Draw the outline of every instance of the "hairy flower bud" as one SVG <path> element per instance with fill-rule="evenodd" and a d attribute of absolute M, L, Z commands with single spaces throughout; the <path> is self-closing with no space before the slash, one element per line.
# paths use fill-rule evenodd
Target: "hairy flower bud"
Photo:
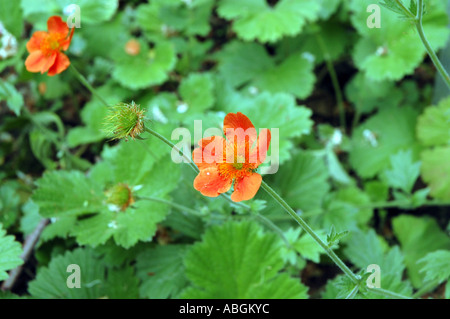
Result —
<path fill-rule="evenodd" d="M 134 203 L 134 200 L 132 192 L 128 185 L 123 183 L 119 183 L 106 191 L 107 203 L 114 206 L 117 211 L 125 211 L 128 207 Z"/>
<path fill-rule="evenodd" d="M 105 118 L 105 122 L 103 131 L 110 137 L 113 139 L 121 139 L 125 138 L 127 141 L 129 136 L 133 139 L 137 138 L 145 129 L 144 124 L 144 110 L 141 110 L 139 105 L 138 105 L 133 102 L 130 103 L 132 104 L 120 103 L 109 108 L 107 117 Z"/>

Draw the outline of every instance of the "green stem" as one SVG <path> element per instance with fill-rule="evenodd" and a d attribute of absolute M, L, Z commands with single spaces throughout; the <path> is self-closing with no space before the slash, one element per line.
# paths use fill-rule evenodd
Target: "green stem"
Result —
<path fill-rule="evenodd" d="M 436 68 L 442 77 L 444 81 L 450 90 L 450 79 L 449 75 L 446 71 L 436 54 L 432 48 L 424 32 L 422 23 L 423 11 L 423 0 L 418 0 L 418 7 L 417 14 L 415 18 L 415 24 L 421 40 L 427 50 L 428 54 Z"/>
<path fill-rule="evenodd" d="M 297 215 L 295 211 L 269 186 L 262 180 L 261 186 L 279 205 L 283 207 L 286 211 L 302 228 L 306 232 L 324 249 L 326 253 L 332 260 L 350 279 L 354 284 L 359 284 L 360 277 L 355 275 L 345 264 L 334 252 L 328 245 L 324 242 L 320 238 L 301 217 Z"/>
<path fill-rule="evenodd" d="M 401 0 L 396 0 L 396 2 L 399 6 L 410 18 L 415 19 L 415 17 L 413 13 L 406 7 L 404 5 Z"/>
<path fill-rule="evenodd" d="M 409 297 L 387 290 L 380 288 L 368 288 L 369 291 L 379 295 L 382 296 L 394 299 L 414 299 L 410 297 Z"/>
<path fill-rule="evenodd" d="M 184 211 L 197 216 L 202 216 L 202 214 L 192 209 L 176 203 L 166 200 L 160 198 L 152 197 L 143 197 L 139 196 L 135 199 L 147 200 L 162 203 L 170 206 L 183 212 Z"/>
<path fill-rule="evenodd" d="M 285 236 L 283 231 L 277 226 L 269 219 L 259 213 L 253 216 L 258 219 L 267 225 L 271 228 L 277 233 L 279 234 L 279 235 L 285 243 L 288 248 L 292 248 L 289 242 Z"/>
<path fill-rule="evenodd" d="M 71 66 L 70 64 L 71 69 L 77 78 L 92 94 L 102 102 L 105 106 L 109 107 L 109 105 L 106 101 L 106 100 L 102 98 L 87 80 L 76 68 L 72 63 Z"/>
<path fill-rule="evenodd" d="M 355 285 L 355 286 L 352 290 L 346 297 L 345 299 L 353 299 L 356 295 L 359 290 L 359 285 Z"/>
<path fill-rule="evenodd" d="M 184 152 L 174 144 L 166 138 L 157 132 L 147 127 L 146 126 L 145 130 L 152 135 L 156 137 L 166 144 L 167 145 L 179 153 L 195 172 L 198 174 L 199 170 L 197 166 L 193 161 L 191 158 L 184 154 Z"/>
<path fill-rule="evenodd" d="M 340 126 L 345 129 L 346 127 L 346 120 L 345 116 L 344 103 L 342 91 L 340 86 L 336 71 L 323 39 L 318 31 L 316 34 L 317 41 L 323 53 L 326 64 L 332 83 L 335 93 L 337 101 L 339 111 L 340 121 Z"/>

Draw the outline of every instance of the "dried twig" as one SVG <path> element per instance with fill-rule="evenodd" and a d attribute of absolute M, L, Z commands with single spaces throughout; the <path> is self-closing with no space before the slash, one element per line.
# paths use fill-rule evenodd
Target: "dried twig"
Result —
<path fill-rule="evenodd" d="M 39 239 L 42 232 L 48 223 L 50 219 L 42 219 L 35 229 L 26 239 L 23 246 L 23 252 L 20 257 L 24 260 L 24 263 L 16 268 L 10 271 L 8 279 L 3 282 L 1 289 L 4 291 L 11 290 L 22 271 L 24 265 L 28 260 L 33 250 Z"/>

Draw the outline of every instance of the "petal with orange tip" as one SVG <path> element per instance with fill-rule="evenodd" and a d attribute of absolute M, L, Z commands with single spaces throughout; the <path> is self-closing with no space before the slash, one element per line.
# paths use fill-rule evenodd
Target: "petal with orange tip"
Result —
<path fill-rule="evenodd" d="M 53 76 L 62 72 L 68 68 L 70 64 L 70 61 L 68 57 L 64 54 L 60 52 L 58 53 L 57 53 L 55 61 L 48 71 L 48 76 Z"/>
<path fill-rule="evenodd" d="M 231 196 L 231 198 L 234 202 L 238 202 L 251 199 L 255 196 L 260 187 L 262 180 L 261 174 L 254 173 L 249 176 L 244 177 L 239 179 L 236 179 L 234 187 L 234 191 Z"/>
<path fill-rule="evenodd" d="M 205 196 L 212 197 L 216 197 L 222 193 L 227 192 L 231 187 L 232 183 L 232 179 L 228 179 L 221 177 L 216 167 L 209 167 L 200 171 L 200 172 L 197 176 L 194 181 L 194 188 L 199 191 Z"/>

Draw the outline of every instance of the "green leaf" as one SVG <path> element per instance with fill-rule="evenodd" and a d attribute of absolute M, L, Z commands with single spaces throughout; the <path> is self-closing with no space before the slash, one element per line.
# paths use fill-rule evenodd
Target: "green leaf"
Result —
<path fill-rule="evenodd" d="M 117 9 L 119 4 L 119 0 L 100 0 L 96 1 L 82 0 L 57 0 L 57 3 L 60 9 L 65 13 L 65 8 L 71 4 L 79 5 L 80 9 L 81 27 L 83 23 L 94 25 L 110 20 L 115 13 Z"/>
<path fill-rule="evenodd" d="M 40 214 L 44 217 L 53 217 L 60 216 L 75 215 L 97 211 L 103 206 L 102 202 L 104 198 L 103 191 L 100 185 L 92 181 L 79 171 L 51 171 L 46 173 L 36 182 L 38 187 L 35 191 L 32 196 L 33 201 L 40 207 Z"/>
<path fill-rule="evenodd" d="M 10 32 L 11 32 L 14 37 L 19 38 L 22 36 L 23 28 L 24 25 L 22 16 L 22 12 L 20 4 L 20 1 L 16 1 L 0 0 L 0 20 L 4 27 Z M 1 34 L 0 37 L 1 40 Z"/>
<path fill-rule="evenodd" d="M 351 17 L 352 24 L 362 36 L 357 43 L 353 52 L 353 58 L 357 67 L 362 70 L 366 71 L 367 76 L 377 81 L 386 80 L 399 80 L 406 75 L 413 73 L 415 68 L 422 62 L 426 51 L 413 25 L 408 21 L 399 19 L 398 13 L 393 12 L 382 6 L 380 11 L 381 21 L 381 28 L 368 28 L 366 22 L 370 14 L 365 11 L 369 5 L 374 3 L 372 0 L 353 0 L 350 5 L 351 8 L 354 13 Z M 424 29 L 428 39 L 435 51 L 444 46 L 449 34 L 444 2 L 439 0 L 431 0 L 427 3 L 429 10 L 423 21 Z"/>
<path fill-rule="evenodd" d="M 339 247 L 338 245 L 341 239 L 345 237 L 349 234 L 349 231 L 336 232 L 335 229 L 334 225 L 332 225 L 330 231 L 327 235 L 327 244 L 330 248 L 335 249 L 336 249 Z"/>
<path fill-rule="evenodd" d="M 357 171 L 358 175 L 364 178 L 370 178 L 389 167 L 389 159 L 391 155 L 396 153 L 400 150 L 411 149 L 413 153 L 413 160 L 417 159 L 417 155 L 419 147 L 415 138 L 415 124 L 417 112 L 411 108 L 407 107 L 401 108 L 383 109 L 355 129 L 352 138 L 352 146 L 349 159 L 352 166 Z"/>
<path fill-rule="evenodd" d="M 307 289 L 300 281 L 290 278 L 285 274 L 279 276 L 278 272 L 284 266 L 280 251 L 280 242 L 275 234 L 265 234 L 257 224 L 249 222 L 236 223 L 229 222 L 223 225 L 209 228 L 203 238 L 202 242 L 196 244 L 189 250 L 184 261 L 188 279 L 192 282 L 193 286 L 184 291 L 182 295 L 183 298 L 273 298 L 305 298 Z"/>
<path fill-rule="evenodd" d="M 398 246 L 389 247 L 383 238 L 376 235 L 375 231 L 372 229 L 367 232 L 353 232 L 346 242 L 347 246 L 344 250 L 345 255 L 358 267 L 365 271 L 367 267 L 372 264 L 377 264 L 380 268 L 381 274 L 381 288 L 409 296 L 411 295 L 412 291 L 411 287 L 408 281 L 402 281 L 402 275 L 405 268 L 406 257 L 404 258 Z M 369 292 L 366 297 L 373 298 L 380 298 L 379 296 Z"/>
<path fill-rule="evenodd" d="M 17 188 L 14 184 L 10 183 L 6 183 L 0 187 L 0 224 L 3 224 L 3 227 L 8 228 L 14 224 L 19 216 L 19 212 L 20 198 L 16 189 Z"/>
<path fill-rule="evenodd" d="M 31 234 L 36 227 L 43 218 L 41 217 L 39 213 L 39 206 L 30 199 L 22 206 L 22 208 L 23 216 L 20 221 L 20 228 L 24 235 L 28 235 Z"/>
<path fill-rule="evenodd" d="M 328 193 L 330 186 L 327 181 L 328 177 L 328 171 L 322 158 L 314 156 L 311 152 L 302 152 L 297 154 L 288 162 L 281 167 L 279 171 L 274 177 L 274 185 L 279 190 L 279 194 L 292 206 L 306 211 L 321 207 L 324 196 Z"/>
<path fill-rule="evenodd" d="M 298 0 L 281 0 L 273 7 L 269 6 L 265 0 L 247 0 L 243 1 L 237 6 L 235 1 L 231 0 L 221 0 L 219 4 L 218 11 L 219 15 L 227 19 L 234 19 L 233 28 L 239 37 L 247 41 L 258 40 L 261 42 L 275 42 L 284 36 L 294 36 L 300 33 L 307 21 L 313 21 L 317 19 L 320 8 L 320 4 L 316 1 Z"/>
<path fill-rule="evenodd" d="M 181 245 L 169 245 L 167 246 L 158 246 L 155 248 L 149 249 L 141 253 L 137 258 L 137 275 L 142 281 L 140 288 L 140 295 L 145 298 L 158 299 L 176 298 L 184 287 L 185 288 L 188 282 L 185 276 L 184 271 L 183 260 L 188 247 Z"/>
<path fill-rule="evenodd" d="M 417 126 L 417 135 L 420 142 L 427 146 L 450 145 L 450 98 L 442 100 L 437 106 L 431 106 L 426 108 L 423 114 L 418 117 Z"/>
<path fill-rule="evenodd" d="M 423 179 L 429 186 L 431 195 L 436 198 L 444 200 L 450 200 L 450 178 L 447 177 L 450 176 L 450 146 L 447 147 L 438 147 L 428 150 L 424 150 L 421 154 L 422 165 L 421 170 L 421 175 Z"/>
<path fill-rule="evenodd" d="M 428 254 L 437 250 L 446 249 L 450 249 L 450 239 L 440 228 L 434 219 L 427 217 L 416 217 L 404 215 L 394 218 L 392 223 L 394 233 L 399 241 L 404 255 L 409 277 L 414 287 L 419 288 L 424 282 L 425 275 L 420 272 L 422 266 L 417 262 Z"/>
<path fill-rule="evenodd" d="M 24 104 L 23 96 L 19 93 L 13 85 L 7 82 L 2 80 L 5 87 L 1 86 L 0 87 L 0 100 L 6 100 L 6 104 L 9 108 L 12 111 L 17 115 L 15 116 L 20 116 L 21 110 Z"/>
<path fill-rule="evenodd" d="M 298 253 L 305 259 L 310 260 L 316 263 L 320 263 L 320 255 L 324 253 L 323 249 L 310 235 L 305 233 L 292 245 Z M 316 232 L 317 235 L 324 241 L 324 234 Z"/>
<path fill-rule="evenodd" d="M 110 269 L 108 272 L 108 278 L 105 286 L 106 294 L 107 299 L 138 299 L 139 295 L 139 279 L 135 276 L 133 267 L 128 266 L 124 269 Z"/>
<path fill-rule="evenodd" d="M 168 42 L 161 42 L 155 45 L 155 48 L 149 49 L 148 45 L 139 39 L 140 45 L 140 52 L 136 55 L 128 55 L 122 50 L 115 54 L 114 58 L 116 61 L 115 67 L 112 74 L 114 79 L 119 82 L 123 86 L 134 90 L 147 88 L 153 85 L 163 84 L 168 78 L 168 72 L 174 68 L 176 60 L 175 52 L 172 44 Z"/>
<path fill-rule="evenodd" d="M 258 90 L 267 91 L 274 93 L 281 92 L 290 93 L 299 98 L 305 98 L 311 94 L 315 80 L 313 69 L 314 64 L 310 59 L 298 52 L 287 57 L 277 64 L 268 54 L 262 45 L 255 43 L 243 43 L 235 41 L 228 44 L 221 52 L 216 55 L 219 60 L 219 72 L 225 79 L 230 84 L 235 87 L 244 84 L 250 85 Z"/>
<path fill-rule="evenodd" d="M 215 98 L 213 94 L 214 84 L 210 74 L 202 73 L 190 73 L 187 78 L 183 79 L 179 88 L 179 92 L 183 100 L 183 104 L 179 104 L 177 108 L 177 112 L 185 116 L 203 113 L 207 109 L 211 108 L 215 102 Z"/>
<path fill-rule="evenodd" d="M 29 291 L 32 296 L 36 298 L 55 299 L 95 299 L 104 296 L 104 289 L 107 282 L 105 276 L 105 267 L 101 260 L 96 256 L 92 250 L 88 249 L 79 248 L 72 251 L 69 251 L 52 259 L 47 267 L 39 269 L 36 278 L 29 283 Z M 78 265 L 80 269 L 80 274 L 81 288 L 68 288 L 67 283 L 68 277 L 75 272 L 67 272 L 68 266 L 73 264 Z"/>
<path fill-rule="evenodd" d="M 436 280 L 440 282 L 447 281 L 450 277 L 450 269 L 449 265 L 450 257 L 450 250 L 439 250 L 428 254 L 423 258 L 418 261 L 418 263 L 423 265 L 420 273 L 425 272 L 425 281 L 434 281 Z"/>
<path fill-rule="evenodd" d="M 400 151 L 390 157 L 391 165 L 392 169 L 386 170 L 384 171 L 384 175 L 386 179 L 389 186 L 403 190 L 407 194 L 411 193 L 413 187 L 416 181 L 420 174 L 421 162 L 413 162 L 412 154 L 411 150 L 405 151 L 400 150 Z"/>
<path fill-rule="evenodd" d="M 376 81 L 366 75 L 365 72 L 358 72 L 347 85 L 345 88 L 345 92 L 348 99 L 353 103 L 356 110 L 362 113 L 368 113 L 377 108 L 392 108 L 398 106 L 402 97 L 401 91 L 396 90 L 395 82 L 391 81 L 381 81 L 383 82 Z"/>
<path fill-rule="evenodd" d="M 0 281 L 4 280 L 8 278 L 8 274 L 5 272 L 16 267 L 24 263 L 21 258 L 22 250 L 21 244 L 15 241 L 15 238 L 12 236 L 6 236 L 6 231 L 2 228 L 3 226 L 0 222 Z"/>

